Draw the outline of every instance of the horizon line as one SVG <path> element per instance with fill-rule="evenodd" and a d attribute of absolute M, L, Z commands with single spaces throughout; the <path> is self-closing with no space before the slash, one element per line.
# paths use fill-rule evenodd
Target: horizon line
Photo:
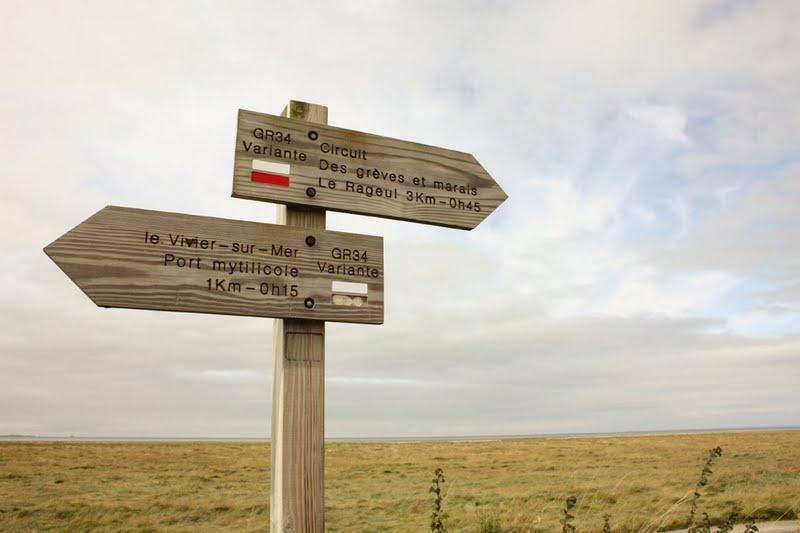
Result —
<path fill-rule="evenodd" d="M 755 426 L 700 428 L 663 429 L 593 432 L 570 432 L 548 433 L 514 434 L 445 435 L 423 436 L 399 436 L 377 437 L 360 436 L 340 437 L 326 437 L 324 441 L 337 442 L 368 441 L 399 441 L 403 442 L 426 441 L 506 440 L 541 438 L 562 438 L 636 436 L 673 434 L 763 431 L 783 431 L 800 430 L 800 425 L 780 425 L 776 426 Z M 0 440 L 13 441 L 38 440 L 65 441 L 226 441 L 271 442 L 271 437 L 186 437 L 152 436 L 139 437 L 135 436 L 34 435 L 24 434 L 1 434 Z"/>

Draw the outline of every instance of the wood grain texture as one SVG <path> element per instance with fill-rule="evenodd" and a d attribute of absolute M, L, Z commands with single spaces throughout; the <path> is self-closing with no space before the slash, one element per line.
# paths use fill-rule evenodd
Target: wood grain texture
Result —
<path fill-rule="evenodd" d="M 318 225 L 311 231 L 298 227 L 108 206 L 46 247 L 45 252 L 98 306 L 253 316 L 299 318 L 361 323 L 383 323 L 383 245 L 380 237 L 326 231 Z M 335 279 L 368 283 L 369 295 L 358 305 L 334 305 L 331 284 Z M 336 249 L 366 250 L 367 261 L 337 260 L 334 256 Z M 352 276 L 349 272 L 364 273 L 369 269 L 379 277 Z M 326 268 L 320 273 L 320 265 L 334 265 L 333 274 Z M 307 245 L 306 238 L 311 234 L 316 240 L 313 246 Z M 313 309 L 305 307 L 306 298 L 314 299 Z"/>
<path fill-rule="evenodd" d="M 239 109 L 232 193 L 234 197 L 295 205 L 302 205 L 463 229 L 472 229 L 497 208 L 508 196 L 471 154 L 319 124 L 310 124 L 308 118 L 282 117 Z M 253 159 L 291 165 L 291 182 L 289 187 L 272 186 L 252 181 Z M 312 122 L 321 117 L 323 111 L 305 110 L 300 106 L 297 111 L 317 114 Z M 313 197 L 306 193 L 310 186 L 316 191 Z M 267 130 L 277 133 L 269 138 Z M 341 172 L 341 164 L 347 168 Z"/>
<path fill-rule="evenodd" d="M 325 323 L 319 320 L 275 320 L 273 343 L 274 367 L 273 375 L 271 505 L 271 532 L 308 532 L 321 533 L 325 531 L 324 503 L 324 397 L 325 393 L 324 370 Z M 294 226 L 324 231 L 326 221 L 325 210 L 305 207 L 278 206 L 278 222 Z M 285 115 L 308 121 L 325 123 L 327 119 L 327 107 L 291 101 L 284 110 Z"/>

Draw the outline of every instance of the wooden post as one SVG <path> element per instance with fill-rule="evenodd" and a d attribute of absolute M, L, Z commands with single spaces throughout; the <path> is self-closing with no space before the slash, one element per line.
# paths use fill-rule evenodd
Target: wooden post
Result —
<path fill-rule="evenodd" d="M 270 499 L 271 529 L 273 533 L 324 532 L 324 365 L 325 322 L 299 319 L 276 319 L 274 325 L 273 350 L 274 354 L 271 457 L 271 495 Z M 277 223 L 323 230 L 326 225 L 326 210 L 306 207 L 278 205 Z M 327 107 L 291 100 L 281 114 L 286 117 L 327 125 Z"/>

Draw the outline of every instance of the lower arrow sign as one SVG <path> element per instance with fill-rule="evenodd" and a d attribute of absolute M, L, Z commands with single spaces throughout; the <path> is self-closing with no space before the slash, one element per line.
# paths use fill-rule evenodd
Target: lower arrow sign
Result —
<path fill-rule="evenodd" d="M 108 206 L 62 236 L 43 250 L 97 306 L 207 313 L 379 324 L 383 322 L 383 239 L 379 237 L 155 211 Z"/>

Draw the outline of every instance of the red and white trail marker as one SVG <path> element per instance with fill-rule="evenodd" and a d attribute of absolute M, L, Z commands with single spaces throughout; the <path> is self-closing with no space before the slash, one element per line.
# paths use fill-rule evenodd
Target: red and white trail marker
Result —
<path fill-rule="evenodd" d="M 252 159 L 251 182 L 282 187 L 290 187 L 290 178 L 291 168 L 289 164 L 280 163 L 256 159 Z"/>

